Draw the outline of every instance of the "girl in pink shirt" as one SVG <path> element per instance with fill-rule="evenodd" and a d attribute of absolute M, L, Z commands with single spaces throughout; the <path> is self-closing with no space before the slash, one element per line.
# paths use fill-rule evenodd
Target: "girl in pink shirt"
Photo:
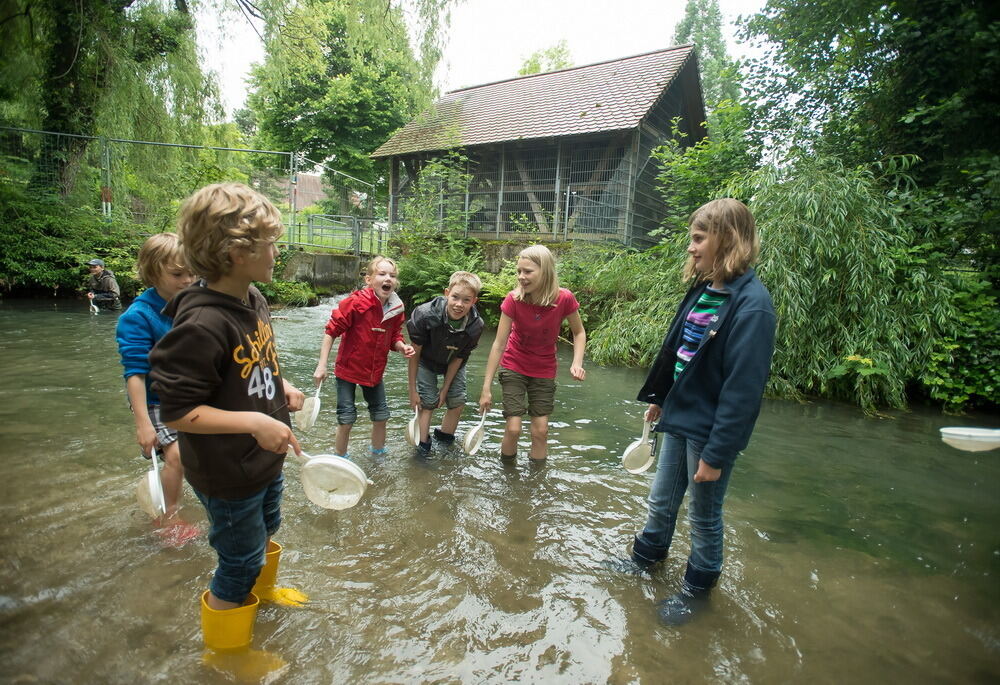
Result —
<path fill-rule="evenodd" d="M 556 359 L 556 344 L 563 320 L 568 322 L 573 338 L 573 359 L 570 369 L 571 376 L 580 382 L 585 379 L 583 360 L 586 342 L 586 333 L 578 311 L 579 303 L 570 291 L 558 286 L 554 257 L 544 245 L 532 245 L 518 254 L 517 265 L 518 287 L 508 294 L 501 305 L 501 316 L 495 339 L 488 358 L 480 400 L 480 411 L 488 411 L 492 405 L 491 384 L 499 366 L 499 378 L 503 394 L 503 412 L 506 419 L 506 429 L 501 445 L 501 458 L 515 458 L 522 425 L 522 417 L 526 412 L 530 417 L 531 446 L 529 456 L 535 460 L 544 460 L 547 456 L 548 418 L 554 406 Z"/>

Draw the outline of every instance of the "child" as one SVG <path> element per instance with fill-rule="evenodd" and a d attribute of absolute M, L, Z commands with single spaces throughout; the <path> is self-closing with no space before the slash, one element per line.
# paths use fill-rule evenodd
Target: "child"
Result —
<path fill-rule="evenodd" d="M 91 303 L 101 308 L 115 310 L 121 310 L 120 289 L 113 272 L 105 268 L 105 263 L 102 259 L 94 258 L 87 263 L 90 275 L 88 281 L 88 289 L 87 296 Z"/>
<path fill-rule="evenodd" d="M 209 588 L 201 597 L 201 620 L 205 645 L 214 650 L 248 647 L 260 600 L 296 605 L 308 599 L 297 591 L 274 587 L 282 547 L 270 539 L 280 526 L 284 458 L 289 448 L 302 453 L 290 427 L 289 412 L 300 409 L 305 397 L 283 377 L 266 301 L 251 281 L 270 282 L 277 252 L 275 242 L 282 232 L 279 212 L 268 200 L 243 184 L 227 183 L 206 186 L 189 197 L 181 207 L 177 231 L 187 263 L 203 280 L 175 295 L 164 313 L 174 318 L 174 325 L 150 354 L 152 388 L 160 396 L 163 420 L 180 433 L 180 450 L 186 478 L 205 508 L 210 522 L 209 542 L 218 555 L 218 566 Z"/>
<path fill-rule="evenodd" d="M 409 387 L 410 405 L 421 409 L 419 417 L 420 437 L 418 449 L 422 455 L 428 454 L 431 446 L 429 428 L 433 410 L 445 404 L 447 408 L 440 429 L 435 429 L 434 436 L 440 442 L 450 444 L 454 442 L 456 428 L 466 400 L 466 362 L 478 343 L 484 324 L 475 307 L 482 284 L 478 276 L 467 271 L 457 271 L 451 275 L 448 288 L 444 290 L 444 297 L 439 296 L 415 309 L 407 324 L 407 331 L 415 352 L 409 363 Z M 438 389 L 438 376 L 444 375 L 440 391 Z"/>
<path fill-rule="evenodd" d="M 336 359 L 334 371 L 337 381 L 337 428 L 335 446 L 336 454 L 347 458 L 350 432 L 357 417 L 355 402 L 356 386 L 360 385 L 372 420 L 371 454 L 385 455 L 386 422 L 390 416 L 382 381 L 389 350 L 395 350 L 407 358 L 414 356 L 414 349 L 403 341 L 401 333 L 404 317 L 404 305 L 395 291 L 398 284 L 397 267 L 394 261 L 383 256 L 375 256 L 368 265 L 365 278 L 366 287 L 347 296 L 334 308 L 325 329 L 318 362 L 313 378 L 317 386 L 328 376 L 328 357 L 335 338 L 343 336 Z"/>
<path fill-rule="evenodd" d="M 723 557 L 722 505 L 736 456 L 746 447 L 759 412 L 774 345 L 776 319 L 769 293 L 751 268 L 760 248 L 754 218 L 745 205 L 734 199 L 718 199 L 703 205 L 689 219 L 690 242 L 684 276 L 695 282 L 680 305 L 638 398 L 650 403 L 644 418 L 656 424 L 655 430 L 664 433 L 657 468 L 648 499 L 649 511 L 645 528 L 635 539 L 631 560 L 643 570 L 665 558 L 675 529 L 677 513 L 686 489 L 690 491 L 689 511 L 691 548 L 680 592 L 658 604 L 660 619 L 673 626 L 687 622 L 705 601 L 720 574 Z"/>
<path fill-rule="evenodd" d="M 570 369 L 571 376 L 580 382 L 586 378 L 583 365 L 586 337 L 577 300 L 569 290 L 559 287 L 554 259 L 550 251 L 542 245 L 534 245 L 522 250 L 517 259 L 518 287 L 507 295 L 501 305 L 501 317 L 486 368 L 480 400 L 480 411 L 488 411 L 492 404 L 491 385 L 499 364 L 506 430 L 501 443 L 501 458 L 515 458 L 524 412 L 529 413 L 531 439 L 530 458 L 536 460 L 547 459 L 548 418 L 554 407 L 556 365 L 556 344 L 563 320 L 568 321 L 573 338 L 573 359 Z"/>
<path fill-rule="evenodd" d="M 148 287 L 117 320 L 116 337 L 123 367 L 128 398 L 134 418 L 137 440 L 143 455 L 148 459 L 153 448 L 160 449 L 164 466 L 161 473 L 166 509 L 162 522 L 171 524 L 162 528 L 174 544 L 180 544 L 197 534 L 197 529 L 176 519 L 183 483 L 183 471 L 177 441 L 177 432 L 162 423 L 159 397 L 149 389 L 149 354 L 154 345 L 171 327 L 171 319 L 162 313 L 167 304 L 178 292 L 191 284 L 195 277 L 183 262 L 178 237 L 172 233 L 160 233 L 149 237 L 143 244 L 138 254 L 137 267 L 139 280 Z"/>

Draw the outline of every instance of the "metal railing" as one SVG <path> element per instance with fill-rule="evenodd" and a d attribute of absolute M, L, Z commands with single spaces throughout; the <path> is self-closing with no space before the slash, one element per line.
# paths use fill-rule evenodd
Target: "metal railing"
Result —
<path fill-rule="evenodd" d="M 372 217 L 358 217 L 346 215 L 311 214 L 306 217 L 305 223 L 297 222 L 288 226 L 283 241 L 291 246 L 337 251 L 360 256 L 382 254 L 386 246 L 388 231 L 387 224 Z"/>

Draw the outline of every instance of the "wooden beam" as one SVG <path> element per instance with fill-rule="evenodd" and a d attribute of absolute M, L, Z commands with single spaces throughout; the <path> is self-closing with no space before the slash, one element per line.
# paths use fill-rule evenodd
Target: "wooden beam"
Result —
<path fill-rule="evenodd" d="M 522 159 L 519 157 L 515 159 L 516 167 L 524 185 L 522 189 L 527 195 L 535 220 L 540 232 L 550 232 L 544 214 L 544 208 L 531 188 L 531 179 L 528 171 L 525 167 Z"/>

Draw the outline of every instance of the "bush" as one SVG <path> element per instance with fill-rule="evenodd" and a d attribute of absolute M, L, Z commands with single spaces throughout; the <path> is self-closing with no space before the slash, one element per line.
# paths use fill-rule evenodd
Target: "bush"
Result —
<path fill-rule="evenodd" d="M 92 210 L 69 207 L 57 197 L 44 195 L 29 197 L 17 188 L 0 185 L 0 244 L 4 245 L 0 258 L 0 285 L 8 291 L 25 293 L 42 290 L 78 292 L 85 288 L 87 272 L 86 262 L 95 257 L 102 258 L 117 277 L 123 296 L 134 295 L 139 286 L 134 276 L 134 258 L 145 236 L 136 226 L 105 222 L 104 218 Z"/>
<path fill-rule="evenodd" d="M 873 167 L 848 168 L 834 158 L 793 157 L 783 168 L 766 167 L 735 182 L 728 192 L 736 197 L 753 198 L 750 204 L 760 229 L 762 245 L 758 273 L 771 292 L 778 318 L 776 345 L 769 386 L 772 393 L 787 397 L 801 393 L 851 401 L 870 411 L 880 406 L 905 407 L 907 384 L 920 377 L 936 341 L 954 319 L 950 284 L 937 253 L 919 244 L 893 190 L 906 168 L 906 160 L 885 166 L 890 175 L 879 177 Z M 870 364 L 848 364 L 841 374 L 840 368 L 848 358 L 870 360 Z"/>
<path fill-rule="evenodd" d="M 269 283 L 254 283 L 270 304 L 277 304 L 291 306 L 309 306 L 318 304 L 319 300 L 318 296 L 310 284 L 302 282 L 292 281 L 274 280 Z"/>
<path fill-rule="evenodd" d="M 997 407 L 1000 403 L 1000 381 L 997 376 L 1000 363 L 1000 312 L 996 297 L 990 293 L 990 284 L 982 279 L 962 278 L 957 285 L 953 301 L 956 313 L 952 328 L 953 332 L 936 340 L 921 381 L 931 398 L 943 403 L 946 412 L 959 413 L 970 407 Z"/>

